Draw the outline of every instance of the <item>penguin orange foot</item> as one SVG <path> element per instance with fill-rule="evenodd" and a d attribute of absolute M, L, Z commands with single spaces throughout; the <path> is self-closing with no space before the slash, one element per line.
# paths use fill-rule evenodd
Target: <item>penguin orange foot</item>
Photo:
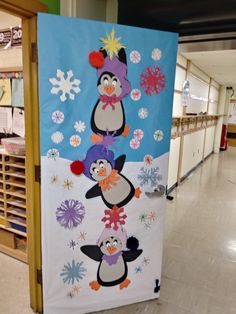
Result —
<path fill-rule="evenodd" d="M 89 284 L 91 288 L 92 289 L 96 291 L 98 291 L 100 287 L 100 284 L 96 281 L 91 281 Z"/>
<path fill-rule="evenodd" d="M 127 288 L 131 282 L 130 280 L 126 278 L 120 285 L 120 287 L 119 285 L 120 289 Z"/>
<path fill-rule="evenodd" d="M 91 141 L 93 144 L 100 143 L 103 141 L 103 137 L 100 135 L 93 133 L 91 136 Z"/>
<path fill-rule="evenodd" d="M 125 125 L 124 130 L 122 134 L 122 136 L 127 137 L 129 135 L 130 131 L 130 129 L 128 125 Z"/>
<path fill-rule="evenodd" d="M 135 189 L 135 194 L 134 194 L 136 198 L 140 198 L 140 196 L 142 192 L 140 188 L 139 187 Z"/>

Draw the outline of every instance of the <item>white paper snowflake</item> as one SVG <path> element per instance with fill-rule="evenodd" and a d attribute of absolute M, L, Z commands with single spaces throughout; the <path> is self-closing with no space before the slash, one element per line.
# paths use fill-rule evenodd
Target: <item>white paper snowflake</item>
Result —
<path fill-rule="evenodd" d="M 160 49 L 158 48 L 154 48 L 152 51 L 152 52 L 151 56 L 154 61 L 157 61 L 161 59 L 162 53 Z"/>
<path fill-rule="evenodd" d="M 60 111 L 56 111 L 52 113 L 52 121 L 57 124 L 61 124 L 64 120 L 64 113 Z"/>
<path fill-rule="evenodd" d="M 80 121 L 76 121 L 74 125 L 75 130 L 80 133 L 85 131 L 86 126 L 84 122 L 79 120 Z"/>
<path fill-rule="evenodd" d="M 154 159 L 152 155 L 145 155 L 144 158 L 144 162 L 146 166 L 151 166 L 153 163 L 153 159 Z"/>
<path fill-rule="evenodd" d="M 56 132 L 54 132 L 51 137 L 51 140 L 56 144 L 58 144 L 62 142 L 64 138 L 63 133 L 58 131 Z"/>
<path fill-rule="evenodd" d="M 131 99 L 135 101 L 136 101 L 140 100 L 141 96 L 141 91 L 138 89 L 133 89 L 130 94 Z"/>
<path fill-rule="evenodd" d="M 138 51 L 134 50 L 130 53 L 130 58 L 131 62 L 135 63 L 136 64 L 140 62 L 141 60 L 141 55 Z"/>
<path fill-rule="evenodd" d="M 159 141 L 158 142 L 162 140 L 164 135 L 162 130 L 157 130 L 155 131 L 153 136 L 155 141 Z"/>
<path fill-rule="evenodd" d="M 141 140 L 143 138 L 144 134 L 144 132 L 140 129 L 136 129 L 135 131 L 134 129 L 133 136 L 134 134 L 134 139 Z"/>
<path fill-rule="evenodd" d="M 49 149 L 47 153 L 47 157 L 50 159 L 56 160 L 57 157 L 59 157 L 59 151 L 57 149 L 53 148 L 51 149 Z"/>
<path fill-rule="evenodd" d="M 140 141 L 134 138 L 132 139 L 131 139 L 130 143 L 130 147 L 133 149 L 138 149 L 140 145 Z"/>
<path fill-rule="evenodd" d="M 58 69 L 56 74 L 57 78 L 51 78 L 49 79 L 50 83 L 55 87 L 52 87 L 51 92 L 53 94 L 57 94 L 61 91 L 60 100 L 63 102 L 67 100 L 67 95 L 69 96 L 70 100 L 74 100 L 76 94 L 80 92 L 79 84 L 80 86 L 80 80 L 78 79 L 71 80 L 73 76 L 73 71 L 71 70 L 70 69 L 67 73 L 67 77 L 65 77 L 65 73 Z"/>
<path fill-rule="evenodd" d="M 78 147 L 81 143 L 81 137 L 78 135 L 74 135 L 70 137 L 70 145 L 74 147 Z"/>
<path fill-rule="evenodd" d="M 148 109 L 143 107 L 144 108 L 140 108 L 138 112 L 138 115 L 140 119 L 144 119 L 148 117 L 149 111 L 148 113 Z"/>

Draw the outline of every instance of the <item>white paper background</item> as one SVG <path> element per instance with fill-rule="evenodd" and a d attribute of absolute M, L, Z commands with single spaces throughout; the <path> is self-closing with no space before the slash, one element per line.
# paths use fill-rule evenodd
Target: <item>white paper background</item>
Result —
<path fill-rule="evenodd" d="M 145 195 L 145 186 L 141 188 L 142 194 L 140 199 L 133 198 L 125 207 L 125 212 L 127 216 L 125 227 L 128 235 L 137 237 L 139 241 L 139 248 L 144 251 L 135 261 L 128 263 L 128 277 L 132 282 L 127 288 L 120 290 L 118 285 L 113 287 L 100 287 L 99 291 L 90 290 L 89 282 L 96 279 L 99 263 L 89 258 L 80 251 L 80 246 L 87 244 L 95 245 L 104 227 L 105 223 L 101 222 L 106 207 L 100 197 L 87 200 L 84 193 L 95 184 L 83 175 L 77 177 L 71 173 L 69 166 L 71 161 L 60 158 L 53 160 L 43 156 L 41 160 L 42 168 L 42 245 L 43 267 L 43 279 L 44 287 L 43 291 L 44 309 L 44 314 L 72 314 L 85 313 L 119 306 L 158 297 L 158 294 L 154 293 L 155 280 L 161 278 L 161 269 L 165 196 L 149 198 Z M 79 226 L 68 231 L 56 221 L 56 210 L 65 199 L 77 199 L 85 205 L 85 218 Z M 86 276 L 79 282 L 80 292 L 71 299 L 68 294 L 73 286 L 64 283 L 60 274 L 65 264 L 74 260 L 78 262 L 84 261 L 83 266 L 87 269 Z M 126 162 L 122 172 L 136 187 L 140 186 L 137 176 L 144 163 L 140 162 L 132 163 Z M 159 167 L 162 178 L 161 184 L 166 185 L 168 164 L 168 152 L 155 160 L 152 167 Z M 157 213 L 157 220 L 151 223 L 151 227 L 147 230 L 139 217 L 143 212 L 147 213 L 151 211 Z M 68 245 L 70 240 L 79 238 L 80 232 L 87 232 L 86 241 L 79 241 L 80 245 L 71 250 Z M 73 181 L 73 188 L 67 190 L 63 188 L 63 184 L 66 179 Z M 149 258 L 150 262 L 147 266 L 143 266 L 143 257 Z M 142 265 L 142 273 L 135 273 L 135 267 Z M 52 176 L 57 176 L 56 182 L 51 183 Z"/>

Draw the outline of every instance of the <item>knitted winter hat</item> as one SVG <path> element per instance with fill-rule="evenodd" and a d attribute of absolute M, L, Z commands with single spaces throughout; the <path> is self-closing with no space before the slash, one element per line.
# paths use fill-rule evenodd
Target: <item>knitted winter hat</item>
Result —
<path fill-rule="evenodd" d="M 114 157 L 114 153 L 110 150 L 106 149 L 104 146 L 100 145 L 92 145 L 87 152 L 86 157 L 83 161 L 79 161 L 79 160 L 73 162 L 70 166 L 72 172 L 77 175 L 84 173 L 84 175 L 91 179 L 95 181 L 92 177 L 91 173 L 90 172 L 90 168 L 91 164 L 99 159 L 104 159 L 108 161 L 111 165 L 113 169 L 115 165 Z"/>
<path fill-rule="evenodd" d="M 118 238 L 122 243 L 122 249 L 125 250 L 126 248 L 127 234 L 125 229 L 121 227 L 117 229 L 119 230 L 115 230 L 112 228 L 105 228 L 101 234 L 97 242 L 97 245 L 100 246 L 103 241 L 108 238 L 113 236 L 114 237 Z"/>
<path fill-rule="evenodd" d="M 120 80 L 122 88 L 122 92 L 121 95 L 118 96 L 122 98 L 125 97 L 130 91 L 130 84 L 128 80 L 127 79 L 127 65 L 119 60 L 116 56 L 113 56 L 113 58 L 111 60 L 109 56 L 107 56 L 104 61 L 104 65 L 101 67 L 97 69 L 98 78 L 105 72 L 110 72 L 113 74 Z"/>

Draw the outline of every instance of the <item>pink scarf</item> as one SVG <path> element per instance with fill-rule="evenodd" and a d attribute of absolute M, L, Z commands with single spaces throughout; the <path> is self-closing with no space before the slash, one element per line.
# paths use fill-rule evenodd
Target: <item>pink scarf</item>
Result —
<path fill-rule="evenodd" d="M 105 110 L 107 106 L 111 106 L 113 111 L 114 109 L 115 111 L 115 107 L 114 105 L 117 101 L 118 102 L 122 99 L 121 97 L 117 97 L 114 95 L 110 96 L 104 95 L 100 95 L 99 99 L 103 102 L 105 103 L 102 107 L 103 110 Z"/>

